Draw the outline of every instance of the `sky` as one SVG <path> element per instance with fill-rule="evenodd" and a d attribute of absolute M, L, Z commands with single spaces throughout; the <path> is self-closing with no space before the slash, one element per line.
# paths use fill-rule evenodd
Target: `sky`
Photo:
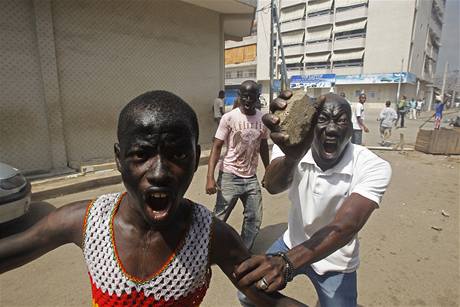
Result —
<path fill-rule="evenodd" d="M 444 24 L 442 30 L 441 43 L 436 70 L 436 75 L 442 75 L 444 70 L 445 62 L 448 61 L 448 71 L 456 70 L 460 69 L 460 46 L 459 42 L 460 38 L 460 25 L 459 21 L 460 15 L 460 0 L 447 0 L 445 10 Z"/>

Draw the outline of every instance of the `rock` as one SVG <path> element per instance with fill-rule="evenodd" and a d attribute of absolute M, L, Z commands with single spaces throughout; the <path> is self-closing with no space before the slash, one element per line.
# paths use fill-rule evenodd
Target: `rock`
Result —
<path fill-rule="evenodd" d="M 447 211 L 443 210 L 441 210 L 441 214 L 446 217 L 449 217 L 450 215 Z"/>
<path fill-rule="evenodd" d="M 312 123 L 318 107 L 319 103 L 311 99 L 301 90 L 293 91 L 293 95 L 289 100 L 287 107 L 283 110 L 274 112 L 276 113 L 273 114 L 280 118 L 280 131 L 289 135 L 289 139 L 286 145 L 289 146 L 294 146 L 302 142 L 312 127 Z"/>
<path fill-rule="evenodd" d="M 431 226 L 431 228 L 438 231 L 442 231 L 442 228 L 438 226 Z"/>

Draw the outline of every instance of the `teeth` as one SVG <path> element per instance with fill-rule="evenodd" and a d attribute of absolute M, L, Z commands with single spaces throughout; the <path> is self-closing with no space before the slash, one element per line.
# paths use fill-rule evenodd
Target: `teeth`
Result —
<path fill-rule="evenodd" d="M 153 197 L 156 198 L 166 198 L 167 194 L 166 196 L 166 193 L 155 192 L 157 193 L 153 193 Z"/>

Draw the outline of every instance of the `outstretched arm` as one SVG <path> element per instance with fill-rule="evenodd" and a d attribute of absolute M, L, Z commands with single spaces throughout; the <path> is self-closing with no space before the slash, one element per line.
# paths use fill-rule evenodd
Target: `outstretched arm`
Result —
<path fill-rule="evenodd" d="M 244 245 L 239 235 L 227 224 L 215 218 L 213 219 L 213 235 L 211 245 L 210 253 L 211 264 L 217 264 L 237 288 L 241 291 L 257 306 L 307 306 L 278 292 L 267 293 L 250 284 L 246 286 L 238 286 L 234 271 L 238 264 L 249 258 L 250 254 Z"/>
<path fill-rule="evenodd" d="M 321 260 L 345 245 L 353 238 L 364 225 L 373 211 L 377 208 L 377 204 L 370 200 L 356 193 L 352 193 L 347 199 L 337 213 L 333 221 L 316 232 L 310 239 L 299 245 L 291 249 L 287 254 L 295 269 L 315 262 Z M 243 287 L 250 285 L 265 277 L 270 286 L 266 291 L 272 291 L 281 289 L 285 286 L 284 280 L 286 264 L 282 257 L 271 257 L 264 255 L 258 255 L 250 258 L 240 265 L 235 271 L 239 280 L 238 284 Z"/>
<path fill-rule="evenodd" d="M 82 248 L 83 229 L 82 228 L 87 205 L 89 201 L 81 201 L 60 208 L 50 213 L 36 224 L 24 232 L 10 236 L 0 240 L 0 274 L 23 265 L 66 243 L 74 243 Z"/>

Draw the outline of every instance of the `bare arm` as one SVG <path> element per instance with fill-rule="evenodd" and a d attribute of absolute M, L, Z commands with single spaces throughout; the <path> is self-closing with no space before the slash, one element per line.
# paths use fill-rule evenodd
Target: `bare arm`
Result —
<path fill-rule="evenodd" d="M 208 162 L 207 178 L 206 183 L 206 193 L 208 194 L 212 194 L 216 193 L 216 185 L 214 173 L 215 173 L 215 168 L 220 157 L 221 152 L 224 142 L 225 141 L 215 138 L 214 139 L 213 144 Z"/>
<path fill-rule="evenodd" d="M 82 239 L 83 235 L 82 228 L 88 200 L 71 204 L 60 208 L 50 213 L 36 224 L 24 232 L 10 236 L 0 240 L 0 273 L 16 268 L 25 264 L 64 244 L 70 243 L 74 243 L 82 248 Z"/>
<path fill-rule="evenodd" d="M 262 139 L 260 145 L 260 156 L 264 165 L 265 169 L 266 169 L 269 164 L 269 151 L 267 139 Z"/>
<path fill-rule="evenodd" d="M 332 222 L 320 229 L 308 240 L 292 249 L 286 254 L 296 268 L 313 263 L 326 257 L 351 241 L 352 239 L 364 225 L 372 213 L 377 207 L 376 203 L 356 193 L 352 193 L 344 202 Z M 246 261 L 237 268 L 235 272 L 240 279 L 238 284 L 243 287 L 252 284 L 265 276 L 266 280 L 271 284 L 268 290 L 282 289 L 284 285 L 285 263 L 280 257 L 270 257 L 259 255 L 261 256 L 254 256 Z"/>
<path fill-rule="evenodd" d="M 239 235 L 227 224 L 215 218 L 213 219 L 213 235 L 211 245 L 210 253 L 211 264 L 217 264 L 237 288 L 241 291 L 257 306 L 307 306 L 291 298 L 285 296 L 277 292 L 271 293 L 267 293 L 258 289 L 253 285 L 241 287 L 237 285 L 237 281 L 233 272 L 236 266 L 251 256 L 245 247 Z"/>

